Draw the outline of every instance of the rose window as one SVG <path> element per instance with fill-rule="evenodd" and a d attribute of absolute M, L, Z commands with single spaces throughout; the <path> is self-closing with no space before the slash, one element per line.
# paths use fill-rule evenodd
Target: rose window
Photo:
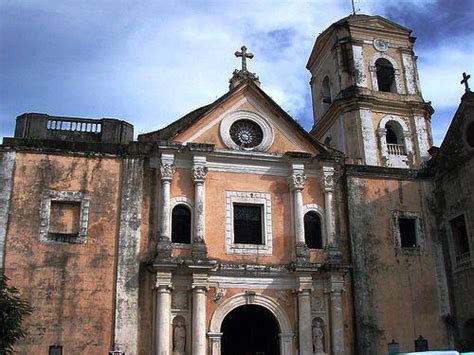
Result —
<path fill-rule="evenodd" d="M 243 119 L 244 120 L 239 120 L 233 123 L 230 128 L 230 136 L 233 142 L 242 148 L 253 148 L 258 146 L 262 142 L 263 138 L 263 132 L 259 125 L 251 120 Z"/>

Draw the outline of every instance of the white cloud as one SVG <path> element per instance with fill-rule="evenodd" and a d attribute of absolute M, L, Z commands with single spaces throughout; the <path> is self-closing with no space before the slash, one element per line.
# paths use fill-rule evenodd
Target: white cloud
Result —
<path fill-rule="evenodd" d="M 211 102 L 228 91 L 228 80 L 233 70 L 239 67 L 239 62 L 232 54 L 245 43 L 255 55 L 248 68 L 260 76 L 262 87 L 272 98 L 295 117 L 310 122 L 311 117 L 300 117 L 306 109 L 310 77 L 305 65 L 317 35 L 333 22 L 349 14 L 351 9 L 349 1 L 216 1 L 118 1 L 104 0 L 91 3 L 82 1 L 53 1 L 25 0 L 21 6 L 9 1 L 8 6 L 37 9 L 43 13 L 52 13 L 51 22 L 69 26 L 63 33 L 66 39 L 70 30 L 73 43 L 82 33 L 88 33 L 87 42 L 101 37 L 101 48 L 84 54 L 81 63 L 50 71 L 53 75 L 41 77 L 52 91 L 50 98 L 63 97 L 59 102 L 48 101 L 47 108 L 51 114 L 94 117 L 113 116 L 125 119 L 134 124 L 137 133 L 152 131 L 169 123 L 197 107 Z M 437 47 L 424 50 L 415 49 L 420 57 L 419 66 L 424 95 L 435 106 L 445 107 L 457 103 L 460 95 L 459 76 L 472 55 L 472 45 L 465 41 L 438 42 Z M 359 0 L 355 4 L 362 12 L 385 15 L 386 3 L 374 0 Z M 407 0 L 402 3 L 428 8 L 435 0 Z M 2 108 L 2 112 L 24 112 L 25 107 L 12 107 Z M 32 106 L 38 111 L 45 111 L 39 102 Z M 102 41 L 105 35 L 111 35 L 108 41 Z M 75 83 L 68 86 L 64 79 Z"/>

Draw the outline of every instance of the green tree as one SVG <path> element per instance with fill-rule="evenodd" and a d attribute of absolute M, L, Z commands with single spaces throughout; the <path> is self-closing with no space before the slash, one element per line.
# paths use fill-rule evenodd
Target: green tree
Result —
<path fill-rule="evenodd" d="M 1 270 L 0 273 L 0 354 L 9 354 L 13 353 L 13 346 L 16 342 L 18 340 L 26 335 L 26 332 L 23 330 L 22 325 L 23 318 L 32 313 L 32 308 L 29 303 L 29 302 L 20 298 L 18 289 L 14 287 L 8 287 L 7 283 L 9 279 Z"/>

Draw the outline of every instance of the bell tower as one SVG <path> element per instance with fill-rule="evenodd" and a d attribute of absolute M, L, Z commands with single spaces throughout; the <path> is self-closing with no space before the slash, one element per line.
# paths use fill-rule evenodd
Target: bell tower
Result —
<path fill-rule="evenodd" d="M 433 110 L 430 104 L 425 102 L 421 94 L 415 56 L 413 49 L 415 38 L 410 36 L 411 30 L 379 16 L 357 15 L 353 14 L 333 24 L 318 36 L 307 64 L 307 68 L 312 74 L 310 83 L 312 95 L 314 123 L 311 133 L 320 140 L 345 153 L 351 163 L 388 167 L 407 168 L 417 168 L 429 157 L 428 150 L 432 145 L 430 118 Z"/>

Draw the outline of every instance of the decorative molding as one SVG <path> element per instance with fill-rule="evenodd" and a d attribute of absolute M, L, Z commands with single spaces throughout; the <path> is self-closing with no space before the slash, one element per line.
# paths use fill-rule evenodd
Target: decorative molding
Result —
<path fill-rule="evenodd" d="M 243 277 L 238 274 L 234 276 L 209 276 L 209 284 L 215 285 L 220 288 L 226 289 L 230 288 L 243 289 L 247 288 L 265 290 L 294 290 L 296 287 L 296 282 L 294 277 L 281 276 L 267 277 Z"/>
<path fill-rule="evenodd" d="M 322 170 L 322 178 L 325 192 L 333 192 L 335 187 L 335 171 L 334 167 L 332 167 L 324 166 Z"/>
<path fill-rule="evenodd" d="M 264 117 L 254 112 L 248 111 L 240 110 L 228 113 L 222 120 L 220 124 L 220 135 L 225 145 L 229 148 L 234 150 L 255 151 L 265 151 L 272 145 L 274 138 L 274 134 L 271 126 Z M 230 136 L 230 129 L 233 123 L 239 120 L 249 120 L 257 124 L 262 129 L 263 137 L 262 142 L 258 146 L 250 148 L 242 148 L 235 143 Z"/>
<path fill-rule="evenodd" d="M 194 166 L 192 169 L 194 183 L 203 183 L 206 179 L 208 171 L 208 168 L 205 166 Z"/>
<path fill-rule="evenodd" d="M 171 181 L 175 172 L 176 167 L 174 163 L 161 163 L 160 166 L 160 172 L 161 180 L 167 181 Z"/>
<path fill-rule="evenodd" d="M 70 239 L 69 243 L 86 243 L 88 230 L 89 207 L 90 203 L 89 193 L 87 192 L 61 191 L 50 190 L 43 192 L 40 210 L 40 225 L 39 236 L 41 242 L 51 242 L 56 240 L 49 237 L 50 216 L 51 210 L 51 201 L 68 202 L 76 202 L 80 203 L 79 231 L 77 236 Z"/>
<path fill-rule="evenodd" d="M 305 181 L 307 180 L 307 176 L 301 173 L 293 173 L 289 178 L 289 180 L 290 186 L 292 190 L 303 190 L 304 188 Z"/>
<path fill-rule="evenodd" d="M 172 287 L 172 276 L 171 272 L 156 272 L 155 281 L 155 288 L 162 288 L 171 289 Z"/>
<path fill-rule="evenodd" d="M 264 307 L 273 314 L 279 324 L 280 332 L 279 336 L 280 340 L 280 355 L 289 355 L 293 353 L 293 347 L 294 333 L 292 329 L 290 320 L 280 305 L 273 299 L 265 295 L 257 294 L 256 293 L 252 295 L 252 304 Z M 221 348 L 220 344 L 222 333 L 220 333 L 221 326 L 224 319 L 231 311 L 240 306 L 248 304 L 247 298 L 250 296 L 245 293 L 241 293 L 230 298 L 225 301 L 217 308 L 212 316 L 208 336 L 210 340 L 210 355 L 220 355 Z"/>
<path fill-rule="evenodd" d="M 226 191 L 226 207 L 225 236 L 226 252 L 230 254 L 236 254 L 251 255 L 255 254 L 264 255 L 271 255 L 273 251 L 272 244 L 272 220 L 271 195 L 267 193 L 253 192 L 248 192 Z M 253 244 L 240 244 L 234 243 L 234 225 L 233 216 L 234 218 L 233 207 L 234 203 L 241 203 L 259 205 L 263 206 L 263 214 L 262 218 L 263 226 L 263 232 L 262 234 L 264 239 L 263 244 L 259 245 Z"/>

